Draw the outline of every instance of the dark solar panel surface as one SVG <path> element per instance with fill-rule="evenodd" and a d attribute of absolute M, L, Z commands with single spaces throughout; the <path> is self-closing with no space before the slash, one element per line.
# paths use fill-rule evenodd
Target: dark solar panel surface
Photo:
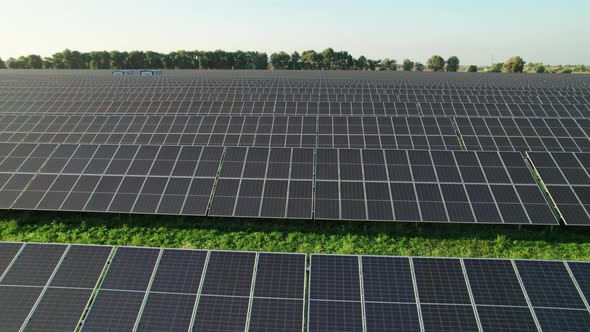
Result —
<path fill-rule="evenodd" d="M 83 325 L 83 330 L 120 330 L 159 331 L 163 330 L 184 331 L 191 329 L 197 331 L 222 331 L 245 330 L 248 323 L 252 330 L 271 331 L 278 329 L 289 331 L 302 330 L 303 323 L 306 256 L 302 254 L 235 252 L 119 247 L 114 257 Z"/>
<path fill-rule="evenodd" d="M 152 80 L 128 80 L 97 73 L 64 72 L 17 72 L 0 78 L 0 208 L 151 214 L 283 218 L 488 223 L 557 224 L 550 207 L 527 167 L 507 165 L 502 154 L 503 166 L 490 154 L 478 154 L 478 165 L 469 164 L 470 157 L 458 157 L 459 151 L 584 153 L 590 151 L 589 94 L 585 78 L 558 76 L 548 78 L 438 73 L 270 72 L 222 72 L 174 71 Z M 585 186 L 548 185 L 567 225 L 590 224 Z M 407 150 L 408 156 L 378 156 L 392 149 Z M 455 151 L 456 165 L 438 151 Z M 431 151 L 431 161 L 423 155 Z"/>
<path fill-rule="evenodd" d="M 1 243 L 0 248 L 8 248 L 18 256 L 11 255 L 11 264 L 0 278 L 0 317 L 0 330 L 51 331 L 71 331 L 75 330 L 84 312 L 113 247 L 107 246 L 61 245 L 49 244 L 19 244 L 16 248 L 13 243 Z M 14 252 L 20 248 L 20 252 Z"/>
<path fill-rule="evenodd" d="M 396 331 L 443 330 L 464 331 L 479 330 L 542 331 L 585 330 L 590 320 L 587 297 L 589 268 L 585 262 L 485 259 L 427 258 L 376 256 L 312 255 L 310 267 L 308 297 L 304 294 L 306 279 L 306 255 L 300 254 L 234 252 L 119 247 L 82 325 L 82 331 L 112 330 L 117 331 L 204 330 L 301 331 L 306 320 L 310 331 Z M 82 318 L 112 248 L 104 246 L 25 244 L 0 281 L 0 326 L 5 330 L 46 331 L 73 331 Z M 47 271 L 46 265 L 32 265 L 35 256 L 57 254 L 61 257 L 43 282 L 34 270 Z M 5 283 L 13 268 L 38 276 L 16 284 Z"/>
<path fill-rule="evenodd" d="M 564 221 L 568 225 L 590 225 L 590 173 L 587 172 L 590 167 L 590 153 L 567 153 L 527 152 L 528 155 L 539 174 L 549 193 L 556 204 L 559 211 Z"/>
<path fill-rule="evenodd" d="M 486 331 L 515 331 L 560 330 L 582 330 L 590 317 L 587 305 L 583 300 L 582 295 L 587 286 L 588 272 L 587 263 L 550 261 L 442 258 L 421 258 L 366 256 L 312 255 L 308 311 L 309 331 L 358 330 L 365 326 L 366 330 L 385 331 L 410 331 L 414 330 L 439 331 L 476 331 L 482 329 Z M 357 282 L 350 283 L 346 280 L 362 280 L 361 296 L 353 300 L 341 298 L 343 293 L 360 290 Z M 363 266 L 359 274 L 357 258 Z M 573 271 L 570 276 L 565 264 Z M 332 289 L 326 292 L 323 288 Z"/>
<path fill-rule="evenodd" d="M 11 263 L 16 255 L 22 247 L 22 243 L 0 243 L 0 275 L 2 275 Z"/>

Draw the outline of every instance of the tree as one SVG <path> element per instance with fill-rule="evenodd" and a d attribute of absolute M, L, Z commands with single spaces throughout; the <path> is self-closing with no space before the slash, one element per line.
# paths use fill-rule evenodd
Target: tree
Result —
<path fill-rule="evenodd" d="M 250 60 L 249 60 L 253 69 L 268 69 L 268 57 L 266 53 L 254 52 L 248 52 L 248 53 Z"/>
<path fill-rule="evenodd" d="M 111 51 L 110 54 L 110 68 L 113 69 L 124 69 L 128 68 L 127 63 L 127 52 Z"/>
<path fill-rule="evenodd" d="M 288 69 L 291 59 L 290 55 L 285 52 L 280 51 L 282 52 L 276 53 L 272 53 L 270 59 L 271 64 L 273 68 L 279 70 Z"/>
<path fill-rule="evenodd" d="M 332 61 L 333 61 L 331 69 L 345 70 L 354 67 L 354 60 L 350 54 L 348 52 L 344 51 L 337 51 L 339 52 L 334 52 Z"/>
<path fill-rule="evenodd" d="M 445 61 L 441 56 L 437 55 L 433 55 L 429 60 L 428 58 L 427 64 L 428 68 L 434 71 L 439 71 L 443 70 L 445 65 Z"/>
<path fill-rule="evenodd" d="M 454 56 L 452 56 L 448 58 L 446 62 L 446 68 L 445 68 L 447 72 L 457 72 L 459 68 L 460 61 L 459 61 L 458 57 Z"/>
<path fill-rule="evenodd" d="M 68 49 L 66 49 L 62 52 L 63 62 L 65 68 L 70 69 L 87 69 L 86 62 L 82 54 L 78 51 L 72 51 Z"/>
<path fill-rule="evenodd" d="M 44 58 L 43 59 L 43 68 L 46 69 L 55 69 L 54 62 L 52 57 L 46 57 Z"/>
<path fill-rule="evenodd" d="M 404 59 L 402 65 L 402 66 L 403 71 L 411 71 L 414 67 L 414 62 L 413 62 L 409 59 Z"/>
<path fill-rule="evenodd" d="M 52 58 L 53 68 L 58 69 L 64 69 L 66 68 L 64 56 L 62 52 L 59 52 L 54 54 L 53 53 Z"/>
<path fill-rule="evenodd" d="M 382 68 L 385 70 L 392 71 L 396 71 L 397 69 L 397 61 L 393 59 L 385 58 L 382 62 Z"/>
<path fill-rule="evenodd" d="M 321 57 L 321 62 L 322 64 L 321 69 L 335 69 L 335 53 L 333 49 L 331 48 L 327 48 L 320 53 Z"/>
<path fill-rule="evenodd" d="M 130 51 L 127 55 L 127 67 L 131 69 L 141 69 L 145 68 L 145 53 L 141 51 Z"/>
<path fill-rule="evenodd" d="M 91 69 L 109 69 L 111 65 L 110 60 L 110 53 L 106 51 L 92 51 L 87 54 L 87 57 L 90 59 L 88 67 Z"/>
<path fill-rule="evenodd" d="M 41 56 L 32 54 L 32 55 L 27 56 L 26 60 L 27 58 L 28 67 L 34 69 L 42 69 L 43 67 L 43 58 L 42 60 Z"/>
<path fill-rule="evenodd" d="M 296 51 L 292 53 L 290 59 L 289 69 L 298 70 L 302 69 L 302 63 L 300 54 Z"/>
<path fill-rule="evenodd" d="M 506 71 L 513 73 L 522 73 L 524 69 L 525 61 L 519 56 L 513 56 L 505 62 L 504 67 Z"/>
<path fill-rule="evenodd" d="M 535 73 L 545 73 L 546 71 L 546 69 L 544 65 L 542 64 L 537 64 L 534 68 Z"/>
<path fill-rule="evenodd" d="M 504 64 L 502 63 L 496 63 L 491 66 L 490 71 L 493 73 L 498 73 L 502 71 Z"/>
<path fill-rule="evenodd" d="M 369 59 L 367 61 L 367 66 L 369 70 L 376 70 L 376 68 L 380 66 L 381 62 L 381 60 L 377 60 Z"/>
<path fill-rule="evenodd" d="M 368 62 L 366 57 L 362 55 L 357 59 L 356 64 L 356 68 L 360 70 L 366 70 L 368 67 Z"/>
<path fill-rule="evenodd" d="M 234 53 L 234 69 L 247 69 L 252 68 L 249 64 L 248 57 L 246 53 L 240 50 L 239 50 L 235 52 Z"/>
<path fill-rule="evenodd" d="M 164 67 L 163 66 L 162 57 L 160 53 L 151 51 L 146 51 L 145 54 L 145 64 L 146 68 L 156 69 L 160 69 Z"/>
<path fill-rule="evenodd" d="M 7 60 L 7 64 L 8 68 L 13 69 L 30 69 L 30 66 L 27 58 L 23 56 L 20 57 L 15 59 L 16 58 L 10 58 Z"/>
<path fill-rule="evenodd" d="M 198 68 L 198 63 L 195 59 L 196 53 L 194 52 L 180 50 L 175 52 L 171 52 L 169 55 L 174 63 L 174 68 L 183 69 L 193 69 Z"/>
<path fill-rule="evenodd" d="M 467 69 L 466 71 L 469 72 L 476 72 L 478 71 L 478 67 L 475 65 L 470 65 Z"/>
<path fill-rule="evenodd" d="M 5 69 L 7 68 L 5 63 L 0 57 L 0 69 Z"/>
<path fill-rule="evenodd" d="M 422 72 L 424 69 L 424 65 L 422 63 L 418 62 L 416 62 L 414 66 L 415 71 Z"/>
<path fill-rule="evenodd" d="M 304 69 L 318 69 L 319 56 L 316 51 L 312 50 L 305 50 L 301 55 L 301 60 L 303 68 Z"/>

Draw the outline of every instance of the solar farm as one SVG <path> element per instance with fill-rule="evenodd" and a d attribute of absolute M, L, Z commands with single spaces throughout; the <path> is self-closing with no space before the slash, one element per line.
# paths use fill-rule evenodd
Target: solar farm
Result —
<path fill-rule="evenodd" d="M 110 71 L 58 70 L 13 70 L 0 74 L 0 209 L 7 213 L 100 215 L 104 218 L 182 218 L 185 223 L 270 222 L 316 227 L 329 223 L 381 224 L 406 229 L 423 225 L 476 228 L 505 227 L 516 233 L 530 228 L 585 233 L 590 225 L 590 76 L 412 72 L 171 70 L 154 77 L 112 76 Z M 206 248 L 191 249 L 61 243 L 0 242 L 0 331 L 590 331 L 590 263 L 579 261 L 435 257 L 217 250 Z"/>

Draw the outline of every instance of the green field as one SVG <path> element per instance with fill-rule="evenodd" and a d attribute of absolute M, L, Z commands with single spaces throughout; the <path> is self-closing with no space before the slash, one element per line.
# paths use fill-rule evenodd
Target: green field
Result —
<path fill-rule="evenodd" d="M 20 241 L 101 244 L 162 247 L 287 252 L 430 256 L 516 258 L 574 260 L 590 260 L 590 231 L 585 228 L 526 226 L 520 228 L 513 226 L 423 224 L 407 223 L 311 221 L 281 220 L 248 220 L 213 218 L 149 216 L 76 213 L 17 212 L 1 212 L 0 217 L 0 241 Z"/>

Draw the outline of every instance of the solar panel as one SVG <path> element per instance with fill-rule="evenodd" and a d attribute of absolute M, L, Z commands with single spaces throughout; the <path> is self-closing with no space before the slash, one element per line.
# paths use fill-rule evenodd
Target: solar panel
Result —
<path fill-rule="evenodd" d="M 226 149 L 216 186 L 209 215 L 218 216 L 264 217 L 287 218 L 311 218 L 312 208 L 313 180 L 313 149 L 267 148 L 226 148 Z"/>
<path fill-rule="evenodd" d="M 562 218 L 567 225 L 586 225 L 590 224 L 590 196 L 588 195 L 590 188 L 590 176 L 587 170 L 590 168 L 590 154 L 584 153 L 552 153 L 528 152 L 529 157 L 561 215 Z"/>
<path fill-rule="evenodd" d="M 90 144 L 126 144 L 179 145 L 303 147 L 373 148 L 442 149 L 461 149 L 451 118 L 411 117 L 360 117 L 356 116 L 330 117 L 308 116 L 274 116 L 270 117 L 225 115 L 209 116 L 196 115 L 188 116 L 159 116 L 155 115 L 122 117 L 113 115 L 101 116 L 66 116 L 64 120 L 57 116 L 48 115 L 41 117 L 25 117 L 25 119 L 14 119 L 0 116 L 0 126 L 4 121 L 9 122 L 4 130 L 0 130 L 0 137 L 7 137 L 6 142 L 17 143 L 45 143 L 49 135 L 51 143 Z M 76 123 L 68 127 L 59 129 L 53 128 L 55 121 L 61 121 Z M 97 125 L 96 122 L 115 122 L 119 125 Z M 171 122 L 164 126 L 162 122 Z"/>
<path fill-rule="evenodd" d="M 587 293 L 589 268 L 585 262 L 487 259 L 421 258 L 380 256 L 311 255 L 307 304 L 305 294 L 306 254 L 232 252 L 118 247 L 85 320 L 81 330 L 139 330 L 143 331 L 174 330 L 224 330 L 300 331 L 306 319 L 309 331 L 342 330 L 410 331 L 417 330 L 530 330 L 557 331 L 566 329 L 585 330 L 590 321 Z M 0 325 L 4 330 L 74 330 L 81 319 L 112 250 L 110 246 L 94 246 L 31 244 L 0 243 L 0 248 L 20 248 L 0 280 L 0 308 L 3 315 Z M 26 270 L 34 276 L 15 284 L 14 277 Z M 48 265 L 53 265 L 52 272 L 47 276 Z M 304 313 L 303 306 L 307 305 L 307 319 Z M 45 259 L 47 264 L 36 264 Z"/>
<path fill-rule="evenodd" d="M 265 218 L 326 219 L 476 223 L 557 224 L 550 207 L 518 152 L 574 152 L 582 155 L 590 149 L 587 82 L 584 77 L 564 75 L 550 78 L 443 74 L 439 73 L 269 72 L 211 72 L 175 71 L 151 80 L 128 80 L 97 73 L 61 72 L 16 72 L 0 76 L 0 209 L 73 211 Z M 583 200 L 587 195 L 584 186 L 558 184 L 549 188 L 567 224 L 585 225 L 590 216 Z M 478 151 L 473 155 L 460 150 Z M 563 173 L 570 168 L 558 166 Z"/>
<path fill-rule="evenodd" d="M 317 149 L 315 219 L 344 219 L 449 222 L 556 224 L 555 218 L 527 165 L 519 153 L 440 151 L 394 150 L 383 150 Z"/>
<path fill-rule="evenodd" d="M 358 256 L 320 255 L 311 255 L 311 264 L 309 298 L 308 331 L 329 331 L 333 330 L 344 331 L 355 331 L 362 330 L 363 321 L 362 316 L 361 289 Z"/>
<path fill-rule="evenodd" d="M 566 263 L 551 261 L 441 258 L 410 258 L 406 257 L 313 255 L 311 261 L 308 311 L 309 331 L 335 330 L 360 330 L 365 326 L 367 330 L 385 331 L 440 330 L 513 330 L 518 331 L 567 329 L 584 330 L 590 317 L 587 304 L 582 301 L 581 295 L 587 283 L 587 263 L 575 262 Z M 361 266 L 361 274 L 357 275 Z"/>
<path fill-rule="evenodd" d="M 83 314 L 105 265 L 112 249 L 110 246 L 92 246 L 45 244 L 25 244 L 1 243 L 0 248 L 5 253 L 13 252 L 7 257 L 11 259 L 0 279 L 0 311 L 4 313 L 0 323 L 0 330 L 17 330 L 38 331 L 75 330 Z"/>
<path fill-rule="evenodd" d="M 105 329 L 120 330 L 159 331 L 163 329 L 178 331 L 194 330 L 219 331 L 244 330 L 248 324 L 252 330 L 272 330 L 276 328 L 293 331 L 302 329 L 305 281 L 305 255 L 237 252 L 227 252 L 190 250 L 119 247 L 83 325 L 84 332 Z"/>
<path fill-rule="evenodd" d="M 284 254 L 260 253 L 258 257 L 250 320 L 248 326 L 251 331 L 301 331 L 303 327 L 305 289 L 306 255 L 302 254 Z"/>
<path fill-rule="evenodd" d="M 3 276 L 3 275 L 6 270 L 11 264 L 13 262 L 14 258 L 21 249 L 22 245 L 21 243 L 0 243 L 0 276 Z M 1 281 L 2 277 L 0 277 Z"/>
<path fill-rule="evenodd" d="M 247 217 L 405 221 L 539 224 L 557 224 L 554 215 L 524 159 L 516 152 L 486 152 L 348 149 L 315 149 L 299 148 L 214 147 L 105 145 L 50 145 L 54 151 L 38 169 L 6 175 L 6 183 L 0 191 L 6 198 L 4 205 L 17 209 L 119 212 Z M 77 167 L 73 170 L 66 170 L 75 160 L 83 161 L 82 165 L 91 165 L 94 161 L 107 160 L 101 168 Z M 50 160 L 68 159 L 63 168 L 46 171 Z M 127 160 L 128 168 L 110 168 L 120 160 Z M 114 159 L 121 156 L 134 154 L 133 159 Z M 42 144 L 29 148 L 38 150 Z"/>
<path fill-rule="evenodd" d="M 587 135 L 576 121 L 572 119 L 514 118 L 459 117 L 455 119 L 460 135 L 468 150 L 516 151 L 534 151 L 587 152 L 590 148 L 590 142 Z"/>

